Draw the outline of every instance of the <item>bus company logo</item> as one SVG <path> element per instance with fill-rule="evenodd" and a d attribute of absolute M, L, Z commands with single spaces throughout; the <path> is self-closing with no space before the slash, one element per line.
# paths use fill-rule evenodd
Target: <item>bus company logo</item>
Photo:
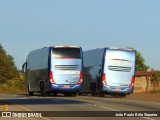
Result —
<path fill-rule="evenodd" d="M 2 117 L 11 117 L 11 112 L 2 112 Z"/>
<path fill-rule="evenodd" d="M 31 118 L 36 117 L 42 117 L 42 114 L 39 112 L 32 112 L 34 113 L 30 112 L 18 112 L 14 111 L 16 112 L 2 112 L 2 117 L 6 118 L 15 117 L 21 118 L 28 117 L 33 117 Z"/>

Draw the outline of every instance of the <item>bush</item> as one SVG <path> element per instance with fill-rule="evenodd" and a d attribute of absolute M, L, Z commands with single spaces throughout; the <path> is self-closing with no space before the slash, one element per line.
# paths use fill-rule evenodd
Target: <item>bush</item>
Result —
<path fill-rule="evenodd" d="M 5 50 L 4 50 L 2 45 L 0 43 L 0 92 L 3 93 L 8 93 L 6 92 L 12 93 L 16 93 L 16 91 L 21 92 L 27 91 L 26 90 L 26 84 L 25 80 L 24 75 L 23 75 L 20 73 L 15 65 L 13 57 L 11 55 L 7 54 Z"/>
<path fill-rule="evenodd" d="M 6 93 L 10 94 L 25 93 L 26 93 L 26 89 L 27 91 L 26 87 L 26 83 L 24 75 L 20 75 L 21 77 L 20 78 L 16 78 L 12 80 L 7 81 L 6 83 L 0 84 L 0 92 L 3 93 L 8 94 Z"/>

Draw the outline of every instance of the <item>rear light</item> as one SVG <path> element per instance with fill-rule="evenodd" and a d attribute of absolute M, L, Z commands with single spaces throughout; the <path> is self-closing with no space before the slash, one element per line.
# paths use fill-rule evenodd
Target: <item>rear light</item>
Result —
<path fill-rule="evenodd" d="M 107 87 L 106 78 L 106 74 L 104 72 L 102 75 L 102 82 L 104 87 L 106 88 Z"/>
<path fill-rule="evenodd" d="M 132 77 L 132 83 L 131 81 L 130 87 L 133 87 L 134 85 L 135 80 L 135 76 Z"/>
<path fill-rule="evenodd" d="M 51 83 L 54 84 L 56 84 L 53 78 L 53 73 L 51 71 L 49 77 Z"/>
<path fill-rule="evenodd" d="M 78 84 L 81 84 L 83 81 L 83 72 L 80 72 L 80 78 L 78 82 Z"/>

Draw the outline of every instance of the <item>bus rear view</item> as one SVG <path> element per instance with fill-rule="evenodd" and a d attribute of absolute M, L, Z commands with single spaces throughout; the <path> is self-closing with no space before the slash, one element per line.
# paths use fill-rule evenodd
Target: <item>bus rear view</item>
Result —
<path fill-rule="evenodd" d="M 134 86 L 135 64 L 135 58 L 136 54 L 134 50 L 122 48 L 121 49 L 117 48 L 100 48 L 96 49 L 90 50 L 84 52 L 83 56 L 84 64 L 84 78 L 82 90 L 81 89 L 80 94 L 85 93 L 91 93 L 92 95 L 99 94 L 100 96 L 104 96 L 106 94 L 115 95 L 119 94 L 117 95 L 125 96 L 125 95 L 133 93 Z"/>
<path fill-rule="evenodd" d="M 134 93 L 133 92 L 134 87 L 135 71 L 135 55 L 136 57 L 135 51 L 126 49 L 106 49 L 104 64 L 104 68 L 102 77 L 103 85 L 103 91 L 109 92 L 110 93 L 114 95 L 114 94 L 118 94 L 124 96 L 128 94 Z"/>
<path fill-rule="evenodd" d="M 46 94 L 51 95 L 49 94 L 57 95 L 57 93 L 63 93 L 66 95 L 76 95 L 76 91 L 77 93 L 81 88 L 81 87 L 83 80 L 82 69 L 83 65 L 82 56 L 82 48 L 77 46 L 54 46 L 52 47 L 47 47 L 40 49 L 34 50 L 30 52 L 25 63 L 23 64 L 22 69 L 26 71 L 25 72 L 27 83 L 29 95 L 33 95 L 33 93 L 40 93 L 42 96 Z"/>
<path fill-rule="evenodd" d="M 50 89 L 56 94 L 59 92 L 63 93 L 66 95 L 70 95 L 74 94 L 80 90 L 81 89 L 81 85 L 83 80 L 82 69 L 83 65 L 82 60 L 82 49 L 79 47 L 60 47 L 56 46 L 58 47 L 53 47 L 51 51 L 50 72 L 50 80 L 51 84 Z"/>

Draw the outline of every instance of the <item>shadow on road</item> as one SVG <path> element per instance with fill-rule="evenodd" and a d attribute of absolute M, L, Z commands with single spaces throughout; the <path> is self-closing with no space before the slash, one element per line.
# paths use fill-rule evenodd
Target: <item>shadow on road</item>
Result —
<path fill-rule="evenodd" d="M 0 104 L 8 103 L 11 104 L 15 104 L 24 105 L 28 104 L 28 105 L 43 104 L 84 104 L 88 102 L 77 101 L 79 100 L 73 100 L 67 99 L 68 97 L 59 96 L 55 97 L 42 97 L 38 95 L 31 97 L 27 95 L 18 95 L 18 96 L 14 98 L 2 99 L 0 100 Z"/>

